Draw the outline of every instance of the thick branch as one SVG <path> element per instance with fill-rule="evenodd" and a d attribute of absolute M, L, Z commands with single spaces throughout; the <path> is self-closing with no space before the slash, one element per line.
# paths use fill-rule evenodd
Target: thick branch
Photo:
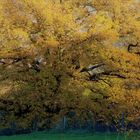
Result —
<path fill-rule="evenodd" d="M 138 45 L 138 43 L 134 44 L 129 44 L 128 47 L 128 52 L 131 52 L 131 48 L 139 46 Z"/>
<path fill-rule="evenodd" d="M 99 64 L 98 64 L 91 66 L 87 68 L 83 68 L 80 72 L 85 72 L 92 71 L 92 70 L 102 66 L 105 64 L 101 63 Z"/>

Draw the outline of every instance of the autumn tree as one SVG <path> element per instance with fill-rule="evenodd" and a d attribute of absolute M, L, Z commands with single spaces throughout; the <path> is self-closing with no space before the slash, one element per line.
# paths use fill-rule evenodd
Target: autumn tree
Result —
<path fill-rule="evenodd" d="M 140 36 L 139 4 L 131 0 L 120 0 L 116 1 L 112 0 L 72 0 L 74 1 L 66 0 L 61 1 L 47 0 L 0 0 L 0 55 L 0 87 L 2 87 L 0 91 L 0 109 L 3 115 L 0 118 L 2 121 L 1 126 L 6 127 L 14 123 L 22 128 L 31 128 L 36 121 L 38 129 L 49 128 L 61 118 L 68 115 L 70 111 L 75 112 L 77 118 L 86 121 L 90 115 L 95 122 L 102 123 L 120 128 L 120 120 L 125 119 L 126 127 L 129 122 L 136 124 L 139 114 L 140 94 L 140 60 L 139 55 L 140 41 L 139 34 Z M 46 127 L 46 121 L 50 123 Z"/>

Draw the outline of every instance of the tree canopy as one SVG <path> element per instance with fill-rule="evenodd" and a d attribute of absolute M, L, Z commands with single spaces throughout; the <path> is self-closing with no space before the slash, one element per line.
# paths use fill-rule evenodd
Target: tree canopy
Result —
<path fill-rule="evenodd" d="M 39 129 L 46 127 L 46 119 L 51 119 L 50 125 L 57 122 L 61 117 L 67 115 L 69 111 L 74 111 L 79 119 L 86 120 L 91 111 L 96 122 L 100 121 L 104 123 L 112 124 L 119 129 L 122 114 L 125 114 L 126 127 L 129 122 L 139 127 L 140 105 L 140 9 L 140 2 L 133 0 L 45 0 L 1 0 L 0 3 L 0 113 L 1 127 L 7 127 L 14 121 L 19 127 L 26 128 L 31 127 L 34 119 L 37 119 Z"/>

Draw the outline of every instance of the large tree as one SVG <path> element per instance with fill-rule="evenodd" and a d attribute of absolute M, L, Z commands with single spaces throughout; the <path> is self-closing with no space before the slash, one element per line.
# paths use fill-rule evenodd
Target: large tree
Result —
<path fill-rule="evenodd" d="M 46 127 L 46 118 L 54 122 L 58 121 L 61 117 L 68 114 L 72 109 L 80 119 L 85 121 L 91 111 L 95 121 L 99 121 L 104 123 L 113 124 L 119 127 L 119 119 L 123 116 L 127 122 L 137 122 L 140 112 L 140 55 L 140 15 L 139 8 L 140 4 L 132 0 L 88 0 L 66 0 L 62 1 L 46 0 L 0 0 L 0 71 L 0 108 L 1 112 L 0 118 L 2 121 L 1 126 L 11 125 L 13 121 L 19 126 L 23 128 L 31 127 L 34 120 L 38 120 L 38 128 Z"/>

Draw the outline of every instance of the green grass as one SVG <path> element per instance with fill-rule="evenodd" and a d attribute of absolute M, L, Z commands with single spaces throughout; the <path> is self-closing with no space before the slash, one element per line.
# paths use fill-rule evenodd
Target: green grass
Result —
<path fill-rule="evenodd" d="M 38 132 L 36 133 L 29 134 L 23 135 L 8 136 L 4 136 L 0 137 L 0 140 L 138 140 L 140 139 L 136 139 L 134 135 L 132 136 L 131 137 L 126 135 L 113 133 L 96 133 L 92 134 L 90 133 L 76 133 L 78 134 L 74 133 L 50 133 L 42 132 Z"/>

